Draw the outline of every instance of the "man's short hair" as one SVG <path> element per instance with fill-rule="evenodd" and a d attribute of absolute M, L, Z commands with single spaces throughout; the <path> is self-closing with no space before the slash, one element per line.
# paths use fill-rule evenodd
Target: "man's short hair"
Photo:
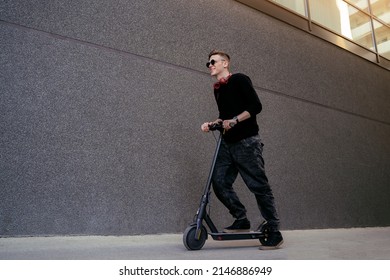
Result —
<path fill-rule="evenodd" d="M 226 53 L 224 51 L 216 50 L 212 50 L 209 54 L 208 58 L 210 59 L 211 56 L 215 55 L 219 55 L 225 59 L 225 60 L 230 61 L 230 56 Z"/>

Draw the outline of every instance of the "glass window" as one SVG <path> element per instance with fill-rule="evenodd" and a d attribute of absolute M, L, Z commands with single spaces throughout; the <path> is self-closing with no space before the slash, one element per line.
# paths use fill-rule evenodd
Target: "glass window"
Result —
<path fill-rule="evenodd" d="M 345 37 L 350 39 L 359 44 L 369 49 L 374 50 L 371 22 L 371 18 L 369 16 L 343 1 L 339 0 L 310 0 L 310 12 L 312 20 Z"/>
<path fill-rule="evenodd" d="M 348 2 L 355 5 L 355 6 L 364 11 L 368 13 L 369 13 L 368 4 L 368 0 L 346 0 L 346 2 Z"/>
<path fill-rule="evenodd" d="M 305 0 L 272 0 L 272 1 L 277 3 L 290 9 L 304 16 L 307 16 L 305 10 Z"/>
<path fill-rule="evenodd" d="M 374 26 L 376 41 L 377 43 L 378 53 L 382 56 L 390 60 L 390 28 L 386 26 L 375 20 L 374 21 Z"/>
<path fill-rule="evenodd" d="M 371 8 L 373 15 L 381 20 L 387 24 L 390 24 L 390 0 L 371 0 Z"/>
<path fill-rule="evenodd" d="M 309 4 L 310 10 L 311 19 L 316 22 L 320 24 L 337 33 L 342 34 L 341 25 L 341 13 L 337 4 L 340 1 L 334 0 L 310 0 Z"/>
<path fill-rule="evenodd" d="M 358 55 L 390 70 L 390 0 L 265 0 L 236 0 L 266 13 L 274 17 L 278 18 L 312 34 L 322 38 Z M 293 11 L 295 15 L 289 18 L 287 10 Z M 304 17 L 297 20 L 296 13 Z M 379 54 L 383 59 L 378 59 Z"/>
<path fill-rule="evenodd" d="M 371 17 L 349 5 L 348 6 L 348 13 L 349 17 L 346 21 L 349 19 L 350 28 L 351 32 L 352 40 L 361 45 L 372 50 L 375 50 L 373 41 L 371 21 Z"/>

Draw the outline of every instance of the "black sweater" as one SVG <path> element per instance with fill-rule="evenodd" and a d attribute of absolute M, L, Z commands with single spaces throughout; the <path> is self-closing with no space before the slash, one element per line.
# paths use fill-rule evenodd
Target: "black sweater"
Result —
<path fill-rule="evenodd" d="M 226 84 L 221 84 L 218 89 L 213 89 L 219 112 L 219 118 L 223 120 L 229 120 L 245 111 L 249 112 L 251 117 L 250 118 L 239 123 L 228 131 L 223 136 L 224 140 L 231 143 L 237 142 L 241 140 L 258 134 L 259 128 L 257 123 L 256 116 L 262 109 L 262 105 L 249 77 L 243 74 L 238 73 L 231 76 Z"/>

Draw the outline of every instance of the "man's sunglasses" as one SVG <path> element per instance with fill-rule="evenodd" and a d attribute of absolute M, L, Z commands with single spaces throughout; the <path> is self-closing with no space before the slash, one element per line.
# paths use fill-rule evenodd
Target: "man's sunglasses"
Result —
<path fill-rule="evenodd" d="M 206 63 L 206 67 L 209 68 L 210 65 L 214 65 L 215 63 L 220 62 L 213 59 L 211 60 L 210 61 Z M 220 61 L 222 61 L 221 59 Z"/>

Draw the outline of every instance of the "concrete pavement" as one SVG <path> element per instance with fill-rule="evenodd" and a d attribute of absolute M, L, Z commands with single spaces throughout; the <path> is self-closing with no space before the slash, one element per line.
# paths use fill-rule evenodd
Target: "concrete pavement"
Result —
<path fill-rule="evenodd" d="M 175 260 L 223 260 L 246 259 L 257 260 L 336 260 L 340 259 L 349 260 L 390 260 L 390 227 L 378 228 L 327 229 L 315 230 L 304 230 L 282 231 L 285 241 L 281 249 L 269 251 L 258 250 L 259 240 L 229 241 L 214 241 L 210 236 L 202 249 L 198 251 L 188 251 L 184 246 L 182 240 L 182 234 L 171 234 L 132 236 L 68 236 L 32 237 L 0 238 L 0 260 L 7 260 L 126 260 L 152 260 L 156 259 Z"/>

